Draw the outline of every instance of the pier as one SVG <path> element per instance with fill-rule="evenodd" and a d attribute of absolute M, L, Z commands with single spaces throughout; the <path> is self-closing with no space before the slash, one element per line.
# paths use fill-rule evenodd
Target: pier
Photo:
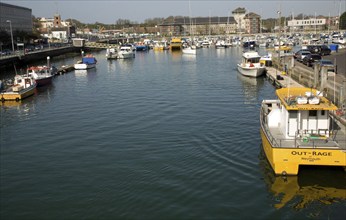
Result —
<path fill-rule="evenodd" d="M 270 82 L 272 82 L 273 85 L 278 88 L 293 87 L 303 87 L 302 85 L 297 82 L 285 73 L 276 69 L 272 67 L 267 67 L 266 70 L 266 76 Z"/>

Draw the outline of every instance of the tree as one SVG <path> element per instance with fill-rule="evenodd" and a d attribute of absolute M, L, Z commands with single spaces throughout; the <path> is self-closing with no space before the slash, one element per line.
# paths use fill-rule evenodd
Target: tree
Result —
<path fill-rule="evenodd" d="M 340 16 L 340 20 L 339 29 L 344 30 L 346 29 L 346 12 L 345 12 Z"/>

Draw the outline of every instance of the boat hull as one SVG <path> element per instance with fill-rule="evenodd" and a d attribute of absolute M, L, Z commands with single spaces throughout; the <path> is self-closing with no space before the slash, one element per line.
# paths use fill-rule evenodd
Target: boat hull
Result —
<path fill-rule="evenodd" d="M 283 147 L 274 147 L 274 141 L 278 142 L 280 140 L 276 140 L 268 137 L 272 137 L 264 127 L 261 120 L 261 128 L 260 132 L 262 141 L 262 146 L 265 153 L 267 159 L 273 170 L 276 175 L 297 175 L 299 170 L 299 166 L 302 165 L 327 166 L 337 166 L 346 167 L 346 152 L 338 148 L 324 148 L 320 147 L 310 148 L 305 148 L 291 147 L 287 148 Z"/>
<path fill-rule="evenodd" d="M 0 94 L 0 98 L 2 102 L 9 101 L 18 101 L 26 98 L 34 94 L 35 92 L 36 84 L 29 87 L 18 92 L 4 92 Z"/>
<path fill-rule="evenodd" d="M 37 87 L 48 85 L 52 83 L 53 75 L 49 76 L 36 79 L 35 78 L 36 85 L 37 83 Z"/>
<path fill-rule="evenodd" d="M 265 67 L 243 67 L 242 65 L 238 64 L 238 70 L 242 75 L 250 77 L 258 77 L 264 74 L 265 70 Z"/>
<path fill-rule="evenodd" d="M 183 48 L 185 49 L 182 49 L 182 53 L 185 54 L 197 55 L 196 54 L 196 49 L 187 48 Z"/>
<path fill-rule="evenodd" d="M 121 59 L 129 59 L 134 57 L 134 53 L 132 52 L 124 52 L 120 51 L 118 54 L 118 58 Z"/>
<path fill-rule="evenodd" d="M 78 70 L 84 70 L 94 68 L 96 67 L 96 64 L 88 64 L 82 63 L 80 64 L 74 64 L 74 68 Z"/>
<path fill-rule="evenodd" d="M 106 58 L 109 59 L 117 59 L 118 58 L 118 54 L 116 53 L 108 53 L 107 55 L 106 53 Z"/>

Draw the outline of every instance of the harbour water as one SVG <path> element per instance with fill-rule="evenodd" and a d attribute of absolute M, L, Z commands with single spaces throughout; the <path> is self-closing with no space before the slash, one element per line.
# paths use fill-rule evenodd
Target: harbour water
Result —
<path fill-rule="evenodd" d="M 241 60 L 242 48 L 214 49 L 199 49 L 196 56 L 166 51 L 137 53 L 135 59 L 106 61 L 104 51 L 94 54 L 98 61 L 97 68 L 86 71 L 76 71 L 56 77 L 51 86 L 38 89 L 35 95 L 19 103 L 1 105 L 0 166 L 0 219 L 346 219 L 346 173 L 341 169 L 304 167 L 297 177 L 275 177 L 263 155 L 259 130 L 259 108 L 262 100 L 275 98 L 275 88 L 264 78 L 253 79 L 240 77 L 235 66 Z M 78 58 L 70 58 L 61 61 L 53 60 L 57 64 L 74 64 Z"/>

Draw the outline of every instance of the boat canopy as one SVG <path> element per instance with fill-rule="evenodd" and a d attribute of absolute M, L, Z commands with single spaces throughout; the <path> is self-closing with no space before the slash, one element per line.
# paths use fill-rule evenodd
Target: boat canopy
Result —
<path fill-rule="evenodd" d="M 83 57 L 82 60 L 83 63 L 88 64 L 93 64 L 97 62 L 95 58 L 93 57 Z"/>
<path fill-rule="evenodd" d="M 324 97 L 320 96 L 319 92 L 315 89 L 305 88 L 282 88 L 277 90 L 276 89 L 276 93 L 281 102 L 285 107 L 288 110 L 329 110 L 329 111 L 338 109 L 334 104 Z M 318 97 L 320 99 L 319 100 L 318 104 L 311 104 L 308 102 L 305 104 L 300 104 L 296 101 L 298 97 L 303 97 L 306 96 L 308 100 L 310 98 L 314 98 Z"/>

